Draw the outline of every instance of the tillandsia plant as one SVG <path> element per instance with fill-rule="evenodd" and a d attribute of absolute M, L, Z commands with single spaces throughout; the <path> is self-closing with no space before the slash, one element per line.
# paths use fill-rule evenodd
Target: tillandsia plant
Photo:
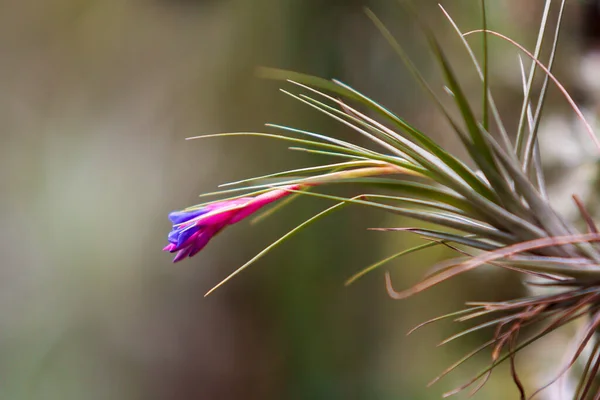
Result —
<path fill-rule="evenodd" d="M 447 246 L 458 255 L 435 266 L 426 278 L 409 289 L 398 291 L 394 289 L 389 273 L 385 274 L 386 288 L 391 298 L 400 299 L 419 293 L 453 277 L 485 265 L 516 271 L 526 277 L 525 284 L 552 287 L 556 290 L 502 302 L 469 303 L 467 309 L 428 321 L 418 327 L 446 318 L 463 321 L 481 318 L 485 321 L 449 338 L 445 342 L 485 328 L 494 327 L 496 331 L 489 340 L 444 371 L 434 382 L 486 349 L 491 350 L 491 364 L 463 386 L 445 394 L 451 395 L 471 387 L 477 393 L 497 366 L 508 360 L 521 399 L 533 397 L 552 382 L 527 396 L 515 364 L 515 354 L 551 332 L 576 320 L 583 321 L 581 334 L 576 336 L 572 352 L 556 379 L 566 374 L 579 359 L 585 358 L 578 385 L 571 396 L 576 399 L 600 399 L 600 391 L 594 382 L 600 366 L 600 342 L 594 338 L 600 327 L 600 232 L 584 203 L 575 196 L 575 202 L 580 211 L 582 231 L 555 211 L 548 200 L 538 144 L 538 130 L 549 84 L 557 87 L 589 133 L 590 146 L 594 146 L 600 156 L 600 141 L 569 94 L 552 73 L 565 1 L 558 2 L 558 20 L 549 46 L 550 59 L 545 63 L 539 60 L 544 45 L 552 1 L 546 0 L 536 46 L 533 53 L 501 33 L 487 29 L 485 2 L 481 0 L 483 29 L 463 33 L 442 7 L 443 12 L 467 51 L 482 82 L 481 108 L 475 112 L 441 46 L 431 32 L 415 13 L 445 79 L 446 87 L 459 112 L 460 120 L 452 116 L 384 24 L 370 10 L 366 13 L 432 99 L 469 155 L 471 167 L 440 146 L 425 133 L 373 100 L 343 83 L 281 70 L 261 69 L 263 76 L 288 81 L 300 93 L 282 92 L 338 121 L 372 142 L 370 148 L 324 135 L 283 126 L 269 125 L 284 134 L 246 132 L 217 134 L 197 137 L 254 136 L 286 141 L 296 145 L 292 149 L 344 160 L 336 163 L 286 171 L 228 184 L 240 186 L 207 195 L 234 196 L 171 213 L 170 218 L 174 225 L 165 250 L 176 254 L 174 261 L 194 256 L 221 230 L 254 214 L 269 204 L 301 195 L 329 199 L 336 203 L 288 232 L 213 288 L 210 293 L 278 245 L 315 221 L 348 204 L 367 206 L 436 225 L 438 229 L 407 227 L 379 229 L 390 231 L 408 231 L 426 239 L 425 243 L 399 252 L 365 269 L 349 279 L 348 284 L 398 257 L 434 246 Z M 528 72 L 523 68 L 523 101 L 515 132 L 508 132 L 493 99 L 488 82 L 488 40 L 493 37 L 508 41 L 533 62 Z M 333 183 L 350 183 L 369 186 L 374 191 L 348 198 L 322 193 L 321 188 Z M 474 34 L 483 35 L 483 51 L 479 61 L 467 39 Z M 543 78 L 537 99 L 532 95 L 534 78 L 539 72 Z M 519 334 L 526 326 L 535 332 L 528 335 Z M 393 195 L 376 194 L 382 187 Z"/>

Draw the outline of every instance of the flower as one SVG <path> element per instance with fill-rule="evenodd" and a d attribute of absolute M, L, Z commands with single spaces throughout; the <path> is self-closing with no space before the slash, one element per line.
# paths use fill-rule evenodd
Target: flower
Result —
<path fill-rule="evenodd" d="M 234 224 L 253 214 L 265 206 L 290 194 L 294 191 L 302 189 L 303 185 L 297 184 L 271 190 L 253 197 L 246 197 L 213 203 L 197 209 L 170 212 L 169 217 L 174 226 L 168 236 L 169 244 L 162 250 L 173 253 L 178 252 L 172 262 L 178 262 L 187 257 L 192 257 L 202 250 L 212 238 L 228 225 Z"/>
<path fill-rule="evenodd" d="M 253 214 L 265 206 L 290 194 L 294 191 L 301 190 L 308 187 L 332 182 L 369 176 L 401 173 L 420 176 L 420 173 L 398 166 L 378 161 L 369 161 L 369 167 L 338 171 L 306 178 L 301 184 L 288 185 L 273 189 L 252 197 L 245 197 L 217 202 L 202 207 L 188 209 L 181 211 L 175 211 L 169 214 L 169 218 L 174 226 L 168 236 L 169 244 L 162 249 L 173 253 L 177 252 L 173 261 L 177 262 L 187 257 L 192 257 L 204 248 L 212 238 L 228 225 L 236 223 Z"/>

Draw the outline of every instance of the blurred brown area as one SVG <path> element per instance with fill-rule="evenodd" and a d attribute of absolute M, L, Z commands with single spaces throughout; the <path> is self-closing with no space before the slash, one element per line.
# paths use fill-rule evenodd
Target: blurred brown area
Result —
<path fill-rule="evenodd" d="M 395 1 L 193 0 L 0 0 L 0 206 L 0 399 L 212 399 L 433 399 L 483 365 L 487 354 L 431 390 L 425 384 L 474 345 L 481 336 L 439 350 L 434 344 L 458 329 L 450 324 L 439 324 L 406 339 L 405 334 L 411 327 L 433 316 L 459 308 L 466 300 L 497 300 L 522 291 L 518 277 L 485 270 L 401 303 L 388 300 L 378 271 L 346 289 L 342 282 L 356 271 L 415 242 L 416 238 L 365 231 L 369 227 L 413 223 L 355 207 L 329 217 L 280 247 L 209 298 L 202 297 L 214 284 L 294 226 L 331 204 L 303 198 L 256 226 L 242 224 L 223 233 L 197 257 L 174 266 L 162 251 L 169 228 L 167 212 L 199 202 L 196 195 L 213 190 L 219 183 L 275 171 L 327 162 L 321 157 L 286 151 L 285 145 L 255 138 L 184 141 L 187 136 L 225 131 L 263 131 L 265 122 L 278 123 L 359 141 L 350 131 L 277 92 L 282 84 L 256 79 L 255 68 L 264 64 L 343 80 L 401 114 L 459 152 L 455 139 L 387 44 L 365 16 L 362 8 L 369 5 L 381 16 L 442 93 L 441 84 L 418 30 Z M 542 2 L 489 1 L 492 26 L 527 38 L 528 47 L 534 43 Z M 492 71 L 501 107 L 511 121 L 518 118 L 519 75 L 516 54 L 503 43 L 494 43 Z M 407 257 L 391 266 L 395 282 L 406 287 L 419 279 L 428 267 L 447 254 L 440 250 Z M 468 70 L 469 62 L 434 1 L 420 1 L 419 9 L 440 33 L 457 63 Z M 479 11 L 474 1 L 444 2 L 464 30 L 479 28 Z M 505 400 L 516 393 L 501 373 L 478 398 Z M 476 97 L 480 93 L 474 71 L 469 70 L 464 81 Z M 361 188 L 347 188 L 345 194 L 357 193 Z"/>

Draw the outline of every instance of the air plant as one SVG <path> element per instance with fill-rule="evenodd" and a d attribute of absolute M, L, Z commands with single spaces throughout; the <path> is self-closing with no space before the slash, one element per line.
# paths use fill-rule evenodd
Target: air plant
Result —
<path fill-rule="evenodd" d="M 574 196 L 585 231 L 580 231 L 553 208 L 548 200 L 538 144 L 538 133 L 548 86 L 556 86 L 589 133 L 591 145 L 600 152 L 600 141 L 569 94 L 552 73 L 565 1 L 560 2 L 557 22 L 550 48 L 550 57 L 546 64 L 539 60 L 545 39 L 551 0 L 546 1 L 535 50 L 531 52 L 503 34 L 487 29 L 485 2 L 481 0 L 483 29 L 463 33 L 442 7 L 443 12 L 463 43 L 481 80 L 481 118 L 478 118 L 440 44 L 425 24 L 419 21 L 460 115 L 460 121 L 452 116 L 384 24 L 368 9 L 367 14 L 433 101 L 470 157 L 470 166 L 440 146 L 425 133 L 370 98 L 343 83 L 283 70 L 261 69 L 263 76 L 287 81 L 297 93 L 281 89 L 287 95 L 338 121 L 372 142 L 370 148 L 324 135 L 283 126 L 267 125 L 284 133 L 238 132 L 197 137 L 254 136 L 292 142 L 291 149 L 346 159 L 342 162 L 281 172 L 237 182 L 230 185 L 251 184 L 210 194 L 231 197 L 172 214 L 174 225 L 166 251 L 178 252 L 175 262 L 196 253 L 224 227 L 253 214 L 264 206 L 283 197 L 311 196 L 332 200 L 335 204 L 291 230 L 213 288 L 208 294 L 239 273 L 275 247 L 315 221 L 349 204 L 367 206 L 432 224 L 439 228 L 378 228 L 387 231 L 406 230 L 426 239 L 425 243 L 402 251 L 367 268 L 349 279 L 348 284 L 403 255 L 435 246 L 446 246 L 457 252 L 457 257 L 441 262 L 426 278 L 409 289 L 396 291 L 389 273 L 385 274 L 386 289 L 393 299 L 402 299 L 416 294 L 463 273 L 487 265 L 519 272 L 525 277 L 528 285 L 543 285 L 557 290 L 501 302 L 469 303 L 467 309 L 427 321 L 418 327 L 446 318 L 462 321 L 485 318 L 484 322 L 449 338 L 446 342 L 481 329 L 492 327 L 496 330 L 489 340 L 444 371 L 435 382 L 481 351 L 491 348 L 491 364 L 470 381 L 445 395 L 457 393 L 470 387 L 477 393 L 497 366 L 508 360 L 521 399 L 528 397 L 516 371 L 515 354 L 551 332 L 576 320 L 584 321 L 573 351 L 557 379 L 571 368 L 578 359 L 585 358 L 574 399 L 600 398 L 594 380 L 600 368 L 600 342 L 594 338 L 600 327 L 600 232 L 583 202 Z M 510 43 L 532 62 L 528 72 L 523 71 L 523 100 L 516 131 L 508 133 L 489 88 L 488 75 L 488 40 L 497 37 Z M 373 188 L 375 193 L 368 192 L 349 198 L 323 193 L 321 187 L 335 183 L 351 183 Z M 480 63 L 467 39 L 476 34 L 483 36 L 483 52 Z M 535 100 L 532 89 L 535 75 L 544 74 L 539 96 Z M 389 195 L 376 194 L 379 187 L 396 194 Z M 524 327 L 534 328 L 533 334 L 520 334 Z M 406 174 L 416 178 L 407 181 Z"/>

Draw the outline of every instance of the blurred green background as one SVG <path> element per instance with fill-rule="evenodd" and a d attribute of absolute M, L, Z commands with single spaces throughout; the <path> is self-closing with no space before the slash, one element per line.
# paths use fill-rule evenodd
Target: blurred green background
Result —
<path fill-rule="evenodd" d="M 449 323 L 436 324 L 406 338 L 406 332 L 421 321 L 459 308 L 468 300 L 495 300 L 523 292 L 517 276 L 485 269 L 406 301 L 394 302 L 387 297 L 379 270 L 347 288 L 343 281 L 364 267 L 419 240 L 408 235 L 366 231 L 366 227 L 410 225 L 414 223 L 354 206 L 318 222 L 206 299 L 202 294 L 271 242 L 330 203 L 322 199 L 303 198 L 258 225 L 241 224 L 227 230 L 194 258 L 172 266 L 170 255 L 160 252 L 170 228 L 167 212 L 197 203 L 197 194 L 214 190 L 217 184 L 265 173 L 326 162 L 325 158 L 287 151 L 285 144 L 257 138 L 230 138 L 185 142 L 186 136 L 229 131 L 265 131 L 264 122 L 278 123 L 358 141 L 354 133 L 278 92 L 284 84 L 256 78 L 256 66 L 272 66 L 343 80 L 394 110 L 453 149 L 459 144 L 364 13 L 363 6 L 370 6 L 390 27 L 437 89 L 444 91 L 420 33 L 395 0 L 0 0 L 0 236 L 0 399 L 126 399 L 246 399 L 435 399 L 485 365 L 487 353 L 429 390 L 426 383 L 482 340 L 489 331 L 438 349 L 434 345 L 460 328 Z M 543 1 L 493 0 L 489 2 L 490 25 L 533 49 Z M 520 102 L 520 78 L 516 52 L 505 44 L 491 40 L 493 89 L 509 124 L 516 124 Z M 573 70 L 585 48 L 580 29 L 581 4 L 568 1 L 566 23 L 557 73 L 576 92 L 580 86 Z M 416 1 L 422 15 L 436 28 L 474 97 L 480 93 L 474 70 L 435 1 Z M 416 282 L 435 261 L 447 255 L 442 249 L 403 258 L 389 266 L 399 288 Z M 454 0 L 443 2 L 464 31 L 480 27 L 479 1 Z M 499 372 L 477 399 L 504 399 L 516 396 L 508 374 Z M 537 370 L 533 361 L 525 360 L 523 374 Z M 358 194 L 359 188 L 346 188 L 343 194 Z M 556 113 L 565 106 L 557 99 Z"/>

